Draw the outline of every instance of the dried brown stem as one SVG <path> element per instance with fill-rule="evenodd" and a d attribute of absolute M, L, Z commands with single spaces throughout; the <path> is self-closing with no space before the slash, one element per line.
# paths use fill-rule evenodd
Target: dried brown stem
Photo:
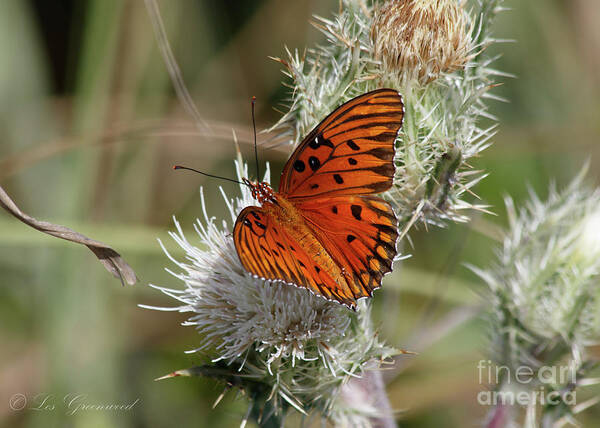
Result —
<path fill-rule="evenodd" d="M 44 221 L 38 220 L 22 212 L 19 208 L 3 189 L 4 188 L 0 187 L 0 205 L 11 214 L 22 222 L 37 230 L 52 236 L 84 245 L 88 247 L 96 256 L 108 271 L 121 281 L 122 284 L 127 283 L 133 285 L 138 281 L 135 273 L 131 267 L 127 264 L 117 252 L 107 245 L 89 238 L 64 226 L 58 225 Z"/>

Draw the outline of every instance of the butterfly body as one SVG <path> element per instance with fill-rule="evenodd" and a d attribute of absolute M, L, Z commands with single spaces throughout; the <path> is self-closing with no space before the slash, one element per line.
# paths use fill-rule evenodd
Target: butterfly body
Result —
<path fill-rule="evenodd" d="M 401 97 L 395 90 L 383 89 L 362 95 L 341 106 L 332 113 L 307 136 L 294 152 L 284 167 L 278 192 L 274 191 L 267 183 L 254 183 L 244 180 L 261 206 L 248 206 L 239 214 L 234 227 L 234 241 L 238 255 L 245 269 L 262 278 L 290 283 L 310 290 L 316 294 L 354 309 L 358 298 L 371 296 L 374 289 L 380 286 L 383 275 L 391 270 L 392 261 L 396 254 L 397 222 L 391 206 L 384 200 L 373 195 L 391 188 L 395 168 L 393 162 L 395 138 L 402 122 L 404 111 Z"/>

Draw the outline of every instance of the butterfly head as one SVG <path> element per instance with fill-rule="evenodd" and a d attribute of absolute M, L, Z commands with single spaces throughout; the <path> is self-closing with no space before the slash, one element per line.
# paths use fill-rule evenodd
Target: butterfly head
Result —
<path fill-rule="evenodd" d="M 268 183 L 264 182 L 258 182 L 254 183 L 247 179 L 243 177 L 243 182 L 251 189 L 252 197 L 258 201 L 261 205 L 265 202 L 275 202 L 276 199 L 272 187 Z"/>

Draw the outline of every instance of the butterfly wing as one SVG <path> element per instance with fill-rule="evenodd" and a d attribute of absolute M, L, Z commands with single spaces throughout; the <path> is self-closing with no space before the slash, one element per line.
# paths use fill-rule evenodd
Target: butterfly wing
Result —
<path fill-rule="evenodd" d="M 344 196 L 331 198 L 307 199 L 296 205 L 305 220 L 325 249 L 342 269 L 349 288 L 356 299 L 372 295 L 373 290 L 380 287 L 383 276 L 392 270 L 392 262 L 397 253 L 396 242 L 398 235 L 396 218 L 390 205 L 381 198 L 373 196 Z"/>
<path fill-rule="evenodd" d="M 299 145 L 286 164 L 281 177 L 279 192 L 291 200 L 312 197 L 327 197 L 379 193 L 391 187 L 395 169 L 393 161 L 395 140 L 402 123 L 404 112 L 402 98 L 397 91 L 389 89 L 380 89 L 357 97 L 339 107 L 320 123 Z"/>
<path fill-rule="evenodd" d="M 233 234 L 236 250 L 245 269 L 250 272 L 262 278 L 286 282 L 309 290 L 330 300 L 334 300 L 353 308 L 355 298 L 342 277 L 337 281 L 333 278 L 331 266 L 324 264 L 314 255 L 309 255 L 304 246 L 298 243 L 288 232 L 285 226 L 280 224 L 262 207 L 251 206 L 244 209 L 239 215 L 236 221 Z"/>

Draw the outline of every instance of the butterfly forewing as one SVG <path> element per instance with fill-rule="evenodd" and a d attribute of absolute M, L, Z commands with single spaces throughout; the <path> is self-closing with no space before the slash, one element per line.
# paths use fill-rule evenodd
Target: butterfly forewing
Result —
<path fill-rule="evenodd" d="M 404 109 L 401 96 L 395 90 L 383 89 L 365 94 L 354 99 L 341 106 L 332 113 L 307 136 L 294 152 L 284 167 L 280 184 L 279 192 L 290 199 L 379 193 L 391 187 L 395 169 L 393 162 L 395 138 L 402 124 Z"/>

